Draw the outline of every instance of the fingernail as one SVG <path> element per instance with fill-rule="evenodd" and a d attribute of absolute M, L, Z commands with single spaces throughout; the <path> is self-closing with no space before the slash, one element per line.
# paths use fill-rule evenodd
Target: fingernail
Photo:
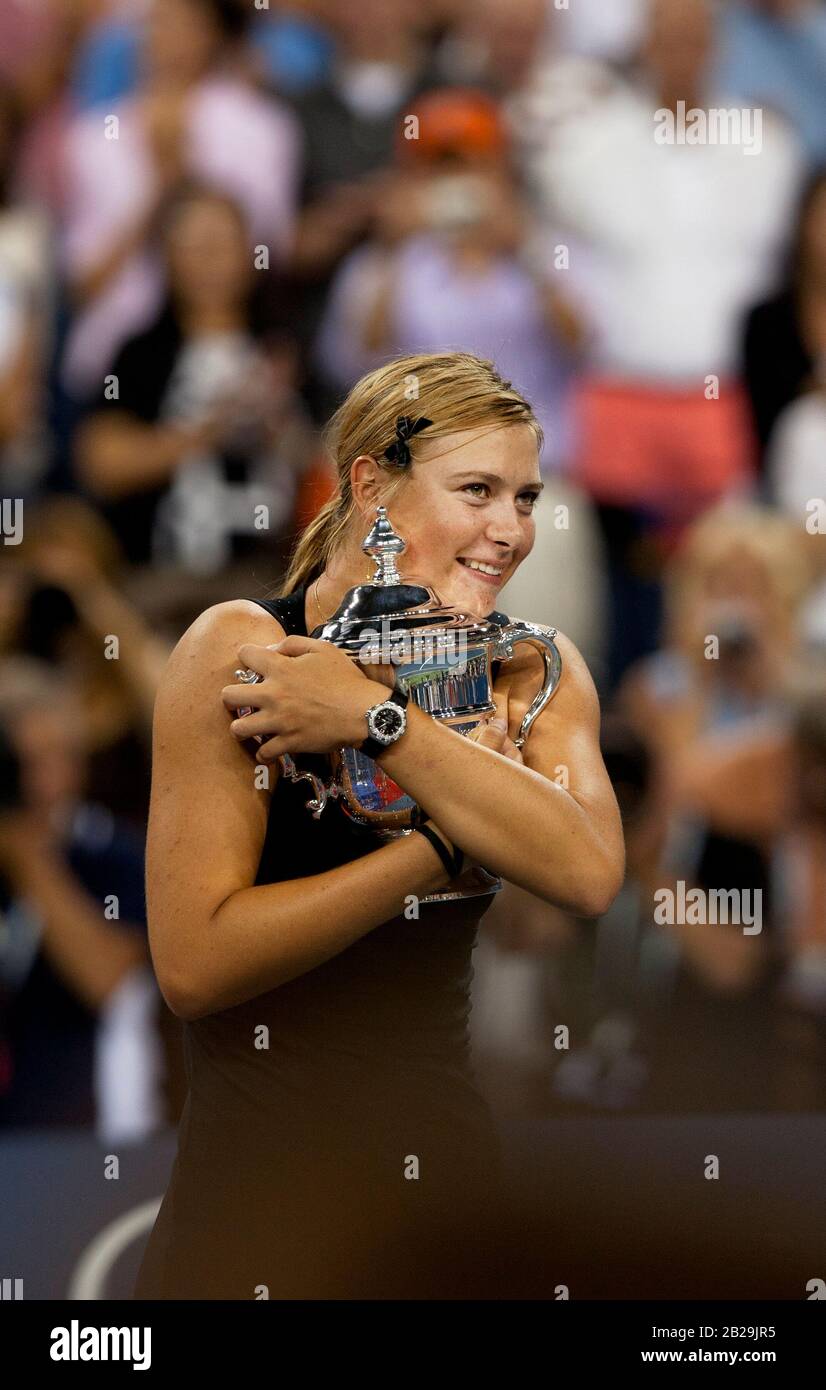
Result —
<path fill-rule="evenodd" d="M 506 731 L 507 727 L 507 722 L 502 718 L 494 718 L 489 721 L 491 727 L 495 727 L 501 731 Z"/>

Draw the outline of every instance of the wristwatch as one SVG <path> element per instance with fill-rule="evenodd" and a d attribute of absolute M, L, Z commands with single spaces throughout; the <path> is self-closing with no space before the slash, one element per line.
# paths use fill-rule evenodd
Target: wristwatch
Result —
<path fill-rule="evenodd" d="M 358 751 L 374 759 L 388 746 L 398 740 L 407 728 L 407 720 L 406 707 L 409 701 L 409 695 L 399 687 L 395 687 L 387 699 L 366 710 L 366 719 L 369 732 Z"/>

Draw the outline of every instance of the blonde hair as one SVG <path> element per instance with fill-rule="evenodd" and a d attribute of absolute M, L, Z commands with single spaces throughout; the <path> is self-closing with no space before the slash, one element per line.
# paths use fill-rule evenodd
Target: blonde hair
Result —
<path fill-rule="evenodd" d="M 410 441 L 413 464 L 418 440 L 436 438 L 467 429 L 528 424 L 534 432 L 539 450 L 543 441 L 543 432 L 528 402 L 498 374 L 493 363 L 465 352 L 399 356 L 358 380 L 324 430 L 324 443 L 338 474 L 338 488 L 300 535 L 278 595 L 287 596 L 320 573 L 348 534 L 357 509 L 351 492 L 350 469 L 360 455 L 372 455 L 388 473 L 388 483 L 382 494 L 384 502 L 390 501 L 404 485 L 411 468 L 401 469 L 381 457 L 394 440 L 396 421 L 400 415 L 429 419 L 433 424 Z"/>
<path fill-rule="evenodd" d="M 672 639 L 679 645 L 691 645 L 691 618 L 709 572 L 728 558 L 734 550 L 744 551 L 758 563 L 767 576 L 776 610 L 788 627 L 793 627 L 797 610 L 813 579 L 812 565 L 806 548 L 801 542 L 800 528 L 788 517 L 771 507 L 758 502 L 725 500 L 715 505 L 701 515 L 688 529 L 668 569 L 666 603 L 668 622 Z"/>

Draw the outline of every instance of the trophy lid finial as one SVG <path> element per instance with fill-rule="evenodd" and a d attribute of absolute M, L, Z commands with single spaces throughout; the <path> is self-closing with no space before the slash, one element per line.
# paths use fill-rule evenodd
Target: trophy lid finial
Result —
<path fill-rule="evenodd" d="M 406 543 L 401 536 L 396 533 L 388 518 L 386 508 L 380 504 L 376 510 L 376 520 L 362 543 L 361 549 L 373 558 L 376 568 L 372 582 L 381 585 L 397 585 L 402 583 L 395 558 L 406 550 Z"/>

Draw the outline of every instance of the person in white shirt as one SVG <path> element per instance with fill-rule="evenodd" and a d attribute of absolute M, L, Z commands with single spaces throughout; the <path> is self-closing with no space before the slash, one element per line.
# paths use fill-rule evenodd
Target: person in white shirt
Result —
<path fill-rule="evenodd" d="M 715 44 L 714 14 L 708 0 L 652 0 L 639 66 L 629 82 L 595 61 L 565 60 L 537 75 L 531 98 L 525 97 L 531 146 L 522 150 L 550 225 L 564 228 L 578 301 L 590 315 L 593 338 L 592 360 L 574 402 L 574 425 L 579 441 L 574 476 L 610 515 L 604 524 L 613 566 L 611 588 L 619 605 L 624 585 L 630 595 L 627 609 L 615 609 L 614 626 L 624 628 L 614 659 L 615 677 L 634 656 L 654 648 L 659 621 L 656 590 L 662 559 L 690 521 L 722 496 L 751 488 L 755 454 L 748 407 L 738 376 L 741 321 L 749 307 L 774 287 L 805 168 L 794 137 L 780 117 L 767 110 L 725 119 L 710 114 L 727 109 L 725 99 L 708 89 Z M 654 585 L 642 620 L 639 594 Z"/>

